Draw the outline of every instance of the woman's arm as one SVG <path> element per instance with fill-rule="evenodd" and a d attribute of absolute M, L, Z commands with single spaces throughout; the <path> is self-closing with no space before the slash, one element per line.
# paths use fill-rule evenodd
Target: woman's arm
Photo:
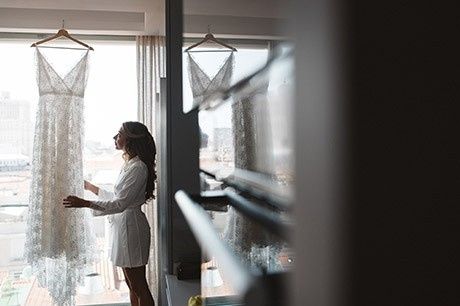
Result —
<path fill-rule="evenodd" d="M 63 205 L 68 208 L 79 208 L 86 207 L 95 210 L 93 214 L 98 216 L 119 213 L 125 210 L 133 201 L 139 193 L 144 193 L 148 173 L 145 165 L 140 164 L 133 167 L 127 171 L 119 184 L 121 188 L 113 198 L 109 200 L 95 201 L 90 201 L 74 196 L 69 196 L 63 200 Z M 98 196 L 101 197 L 103 189 L 98 189 Z"/>
<path fill-rule="evenodd" d="M 89 207 L 97 211 L 97 215 L 115 214 L 124 211 L 134 200 L 140 193 L 144 194 L 147 177 L 147 169 L 144 164 L 138 164 L 127 171 L 124 175 L 120 183 L 121 187 L 117 192 L 115 197 L 111 200 L 99 201 L 91 201 Z"/>
<path fill-rule="evenodd" d="M 84 180 L 84 189 L 87 190 L 91 191 L 93 193 L 98 196 L 99 200 L 108 201 L 108 200 L 112 200 L 114 197 L 114 193 L 107 190 L 101 188 L 95 185 L 94 185 L 88 181 Z"/>
<path fill-rule="evenodd" d="M 84 180 L 84 188 L 85 190 L 89 190 L 90 191 L 96 195 L 100 194 L 99 193 L 99 187 L 98 187 L 94 185 L 88 181 Z"/>
<path fill-rule="evenodd" d="M 80 198 L 76 196 L 69 196 L 64 199 L 63 200 L 63 205 L 67 208 L 89 208 L 90 206 L 90 201 Z"/>
<path fill-rule="evenodd" d="M 92 207 L 93 202 L 78 197 L 76 196 L 68 196 L 67 198 L 63 199 L 63 203 L 64 207 L 69 208 L 92 208 L 93 210 L 92 209 L 93 216 L 102 216 L 107 214 L 103 211 L 99 209 L 102 209 L 99 207 Z"/>

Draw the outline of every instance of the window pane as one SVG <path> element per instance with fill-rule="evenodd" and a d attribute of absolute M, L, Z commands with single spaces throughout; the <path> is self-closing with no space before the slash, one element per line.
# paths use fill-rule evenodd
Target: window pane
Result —
<path fill-rule="evenodd" d="M 39 288 L 34 277 L 30 275 L 30 269 L 24 261 L 24 246 L 27 209 L 29 198 L 30 173 L 35 115 L 38 98 L 35 69 L 34 48 L 29 47 L 32 41 L 18 40 L 0 40 L 0 130 L 0 244 L 2 248 L 0 255 L 0 305 L 35 305 L 44 299 L 51 305 L 46 289 Z M 122 122 L 137 119 L 136 53 L 134 41 L 124 42 L 92 41 L 88 43 L 96 50 L 90 54 L 90 73 L 85 95 L 85 129 L 84 168 L 85 178 L 110 190 L 117 177 L 119 168 L 122 163 L 121 154 L 114 149 L 112 136 L 117 132 Z M 110 243 L 109 237 L 110 227 L 105 217 L 92 219 L 96 230 L 99 259 L 88 271 L 84 286 L 78 288 L 77 304 L 119 303 L 129 301 L 128 295 L 122 272 L 114 267 L 108 259 Z M 63 52 L 57 49 L 43 49 L 43 53 L 53 60 L 52 64 L 58 72 L 65 73 L 67 55 L 72 51 Z M 84 196 L 90 198 L 90 193 Z"/>

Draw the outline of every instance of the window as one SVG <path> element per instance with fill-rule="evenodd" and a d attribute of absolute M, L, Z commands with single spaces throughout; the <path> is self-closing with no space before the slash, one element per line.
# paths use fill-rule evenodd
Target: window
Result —
<path fill-rule="evenodd" d="M 48 298 L 46 289 L 39 288 L 34 278 L 27 275 L 28 268 L 24 260 L 24 248 L 27 208 L 29 200 L 30 170 L 31 164 L 35 112 L 38 99 L 38 95 L 35 76 L 34 49 L 29 47 L 33 40 L 0 39 L 0 217 L 0 244 L 2 248 L 0 255 L 0 306 L 19 305 L 37 305 L 38 301 Z M 115 150 L 112 137 L 118 130 L 122 122 L 137 119 L 136 51 L 134 40 L 130 41 L 89 41 L 95 50 L 90 56 L 90 73 L 85 95 L 85 130 L 84 167 L 85 178 L 102 187 L 111 189 L 118 175 L 118 170 L 122 163 L 121 154 Z M 129 298 L 122 271 L 114 268 L 108 259 L 109 237 L 109 226 L 105 217 L 93 218 L 99 254 L 99 260 L 88 272 L 85 285 L 78 288 L 77 305 L 129 302 Z M 53 65 L 56 69 L 65 68 L 64 58 L 56 55 L 65 54 L 58 49 L 43 49 L 43 53 L 54 60 Z M 91 198 L 89 192 L 86 197 Z"/>
<path fill-rule="evenodd" d="M 232 125 L 232 110 L 230 104 L 226 104 L 210 112 L 203 111 L 199 113 L 199 123 L 201 140 L 200 155 L 200 168 L 214 173 L 218 169 L 222 174 L 230 172 L 234 169 L 234 161 Z M 251 74 L 265 65 L 269 54 L 266 42 L 261 43 L 252 45 L 234 45 L 238 51 L 234 53 L 235 59 L 232 77 L 230 84 L 234 84 L 238 81 Z M 212 79 L 216 74 L 229 56 L 229 52 L 194 52 L 192 55 L 194 59 L 207 75 Z M 188 75 L 188 59 L 185 55 L 183 58 L 183 95 L 184 99 L 183 106 L 185 112 L 193 107 L 193 99 L 192 92 Z M 212 179 L 206 179 L 205 185 L 207 189 L 211 189 L 218 188 L 219 184 Z M 210 48 L 202 46 L 192 49 L 195 51 L 210 50 Z"/>

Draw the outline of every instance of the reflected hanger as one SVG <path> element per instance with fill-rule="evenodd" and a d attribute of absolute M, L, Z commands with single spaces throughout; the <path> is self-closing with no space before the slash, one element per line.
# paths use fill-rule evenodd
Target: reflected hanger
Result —
<path fill-rule="evenodd" d="M 90 50 L 94 50 L 92 47 L 73 37 L 69 34 L 67 30 L 64 29 L 64 21 L 63 19 L 62 27 L 55 35 L 51 36 L 39 41 L 32 44 L 31 47 L 37 47 L 37 46 L 49 41 L 62 37 L 68 38 L 69 39 L 85 47 L 84 51 L 86 49 Z M 50 48 L 69 49 L 78 49 L 82 50 L 81 48 L 63 47 L 43 46 L 42 47 Z"/>
<path fill-rule="evenodd" d="M 208 32 L 205 36 L 200 42 L 196 43 L 184 50 L 184 52 L 187 52 L 196 47 L 206 42 L 211 41 L 220 45 L 232 51 L 237 51 L 237 49 L 216 39 L 212 33 L 210 33 L 209 28 L 208 26 Z M 195 52 L 221 52 L 224 50 L 212 50 L 210 51 L 192 51 Z M 225 50 L 225 52 L 230 52 L 226 50 Z"/>

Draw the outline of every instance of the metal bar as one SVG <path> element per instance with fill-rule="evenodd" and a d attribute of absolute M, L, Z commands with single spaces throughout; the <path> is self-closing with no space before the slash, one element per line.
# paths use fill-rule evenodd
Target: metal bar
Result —
<path fill-rule="evenodd" d="M 92 41 L 135 41 L 135 36 L 131 35 L 94 35 L 76 34 L 71 35 L 76 38 L 81 40 Z M 0 39 L 29 40 L 34 40 L 44 38 L 48 35 L 54 33 L 54 30 L 46 33 L 39 34 L 35 33 L 22 33 L 8 32 L 10 33 L 2 32 L 0 34 Z"/>
<path fill-rule="evenodd" d="M 222 212 L 228 212 L 228 199 L 223 190 L 219 190 L 217 191 L 204 191 L 197 195 L 190 195 L 191 199 L 201 206 L 207 211 Z"/>
<path fill-rule="evenodd" d="M 213 173 L 203 169 L 199 169 L 202 173 L 209 176 L 218 181 L 222 182 L 226 185 L 234 188 L 253 197 L 265 202 L 272 207 L 278 210 L 283 211 L 289 211 L 291 208 L 291 200 L 286 197 L 288 196 L 276 196 L 273 191 L 277 190 L 276 186 L 270 186 L 267 184 L 262 184 L 260 179 L 256 181 L 253 177 L 245 176 L 243 175 L 251 172 L 237 169 L 233 174 L 228 177 L 224 178 L 219 178 Z M 255 172 L 253 176 L 257 175 Z M 262 188 L 263 185 L 266 188 Z M 268 180 L 263 181 L 267 182 Z"/>
<path fill-rule="evenodd" d="M 244 169 L 236 168 L 230 176 L 224 179 L 229 184 L 233 184 L 239 188 L 244 190 L 255 197 L 263 201 L 265 201 L 273 207 L 283 211 L 287 211 L 291 208 L 292 198 L 292 190 L 289 190 L 289 186 L 281 186 L 277 183 L 268 175 Z"/>
<path fill-rule="evenodd" d="M 242 264 L 240 260 L 233 255 L 232 252 L 225 244 L 217 234 L 211 221 L 208 215 L 201 206 L 196 203 L 190 198 L 186 192 L 179 190 L 175 195 L 176 201 L 202 249 L 208 254 L 215 257 L 219 262 L 225 276 L 231 283 L 232 287 L 236 289 L 238 293 L 245 294 L 250 287 L 254 280 L 253 276 L 249 273 L 247 268 Z"/>
<path fill-rule="evenodd" d="M 204 191 L 197 195 L 190 195 L 191 199 L 201 205 L 202 204 L 207 204 L 211 203 L 213 204 L 228 205 L 228 200 L 226 195 L 224 191 L 220 190 L 215 190 L 217 191 Z"/>
<path fill-rule="evenodd" d="M 220 180 L 218 179 L 217 179 L 216 175 L 213 173 L 204 169 L 201 169 L 200 167 L 200 172 L 202 172 L 202 173 L 211 177 L 216 180 Z"/>
<path fill-rule="evenodd" d="M 260 206 L 254 203 L 233 191 L 226 189 L 225 193 L 230 202 L 229 204 L 239 211 L 239 212 L 258 223 L 265 227 L 269 231 L 287 240 L 291 239 L 290 238 L 290 231 L 289 226 L 284 223 L 283 222 L 278 214 Z"/>

